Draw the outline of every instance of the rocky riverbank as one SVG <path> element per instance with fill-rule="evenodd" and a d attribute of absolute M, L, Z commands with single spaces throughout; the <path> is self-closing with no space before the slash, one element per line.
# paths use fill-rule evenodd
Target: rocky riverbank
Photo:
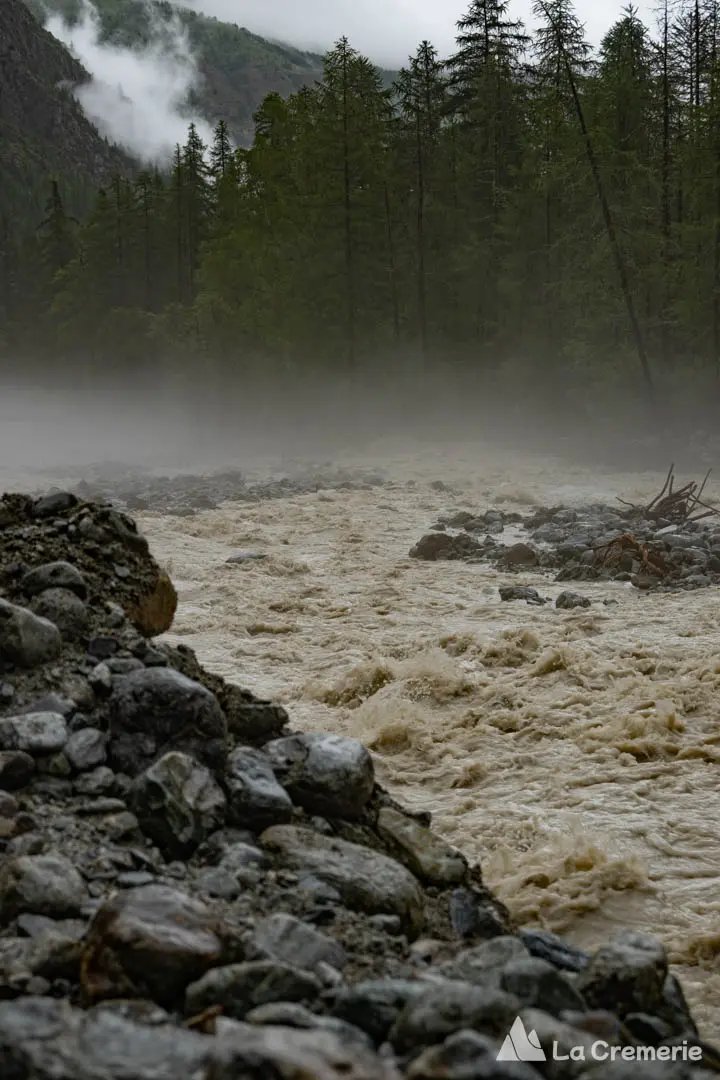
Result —
<path fill-rule="evenodd" d="M 711 514 L 702 519 L 678 523 L 636 509 L 594 504 L 578 508 L 544 507 L 525 515 L 493 509 L 476 513 L 463 511 L 440 518 L 409 552 L 413 559 L 487 561 L 508 572 L 537 570 L 548 574 L 555 581 L 626 581 L 640 589 L 688 590 L 720 584 L 720 519 Z"/>
<path fill-rule="evenodd" d="M 622 932 L 591 956 L 548 933 L 513 926 L 503 905 L 484 887 L 481 870 L 432 832 L 429 815 L 406 812 L 375 781 L 372 757 L 358 741 L 333 735 L 291 733 L 286 711 L 203 671 L 192 652 L 153 640 L 171 626 L 177 598 L 133 522 L 117 509 L 57 491 L 48 497 L 6 496 L 0 501 L 0 1076 L 18 1080 L 208 1080 L 398 1080 L 458 1080 L 644 1076 L 698 1078 L 720 1069 L 720 1053 L 701 1040 L 661 943 L 645 934 Z M 523 1057 L 516 1017 L 528 1032 L 531 1061 L 495 1060 L 510 1031 Z"/>

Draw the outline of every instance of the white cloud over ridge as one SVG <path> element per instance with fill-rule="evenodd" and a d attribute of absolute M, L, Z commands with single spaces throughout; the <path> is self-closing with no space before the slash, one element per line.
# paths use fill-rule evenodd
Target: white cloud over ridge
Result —
<path fill-rule="evenodd" d="M 102 42 L 99 17 L 94 7 L 86 1 L 80 22 L 71 27 L 60 17 L 51 16 L 45 27 L 67 46 L 93 77 L 90 83 L 76 89 L 75 94 L 85 113 L 102 134 L 144 162 L 166 164 L 178 143 L 184 143 L 189 123 L 194 120 L 203 139 L 208 142 L 212 135 L 211 127 L 203 120 L 187 115 L 185 110 L 188 94 L 197 83 L 198 72 L 185 31 L 179 19 L 158 23 L 152 42 L 141 49 L 130 49 Z"/>

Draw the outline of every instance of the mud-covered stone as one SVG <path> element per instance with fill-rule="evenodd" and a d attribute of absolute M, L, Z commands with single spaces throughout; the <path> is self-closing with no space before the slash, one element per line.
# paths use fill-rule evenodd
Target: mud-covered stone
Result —
<path fill-rule="evenodd" d="M 84 968 L 83 990 L 90 1001 L 112 998 L 148 996 L 161 1005 L 174 1008 L 183 999 L 186 986 L 199 979 L 210 969 L 234 959 L 230 947 L 230 936 L 204 903 L 173 887 L 158 884 L 145 886 L 118 893 L 102 905 L 94 917 L 88 931 Z"/>

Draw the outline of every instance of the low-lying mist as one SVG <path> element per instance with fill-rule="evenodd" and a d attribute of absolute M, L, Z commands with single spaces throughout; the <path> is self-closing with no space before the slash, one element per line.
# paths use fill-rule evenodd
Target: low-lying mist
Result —
<path fill-rule="evenodd" d="M 455 447 L 477 446 L 478 470 L 489 459 L 500 460 L 503 455 L 559 455 L 571 465 L 578 462 L 627 469 L 666 468 L 672 459 L 680 470 L 712 465 L 713 437 L 707 414 L 673 409 L 671 426 L 667 411 L 621 393 L 591 394 L 585 401 L 569 398 L 560 387 L 543 395 L 521 381 L 439 369 L 421 375 L 410 364 L 404 373 L 364 368 L 356 377 L 312 373 L 230 378 L 203 371 L 202 377 L 108 381 L 81 389 L 63 383 L 57 373 L 23 384 L 9 376 L 0 379 L 0 477 L 6 490 L 9 481 L 29 483 L 34 474 L 79 476 L 85 465 L 114 462 L 165 471 L 206 471 L 222 468 L 255 469 L 289 469 L 304 462 L 342 463 L 367 461 L 381 466 L 384 446 L 408 455 L 422 448 L 424 458 L 435 445 L 446 455 Z"/>

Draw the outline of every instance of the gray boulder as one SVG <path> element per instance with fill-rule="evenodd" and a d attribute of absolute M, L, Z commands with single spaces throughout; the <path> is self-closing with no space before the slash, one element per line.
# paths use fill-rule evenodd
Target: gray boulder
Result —
<path fill-rule="evenodd" d="M 26 913 L 60 918 L 76 916 L 89 898 L 84 881 L 72 864 L 59 853 L 51 852 L 46 854 L 22 855 L 6 860 L 0 868 L 0 925 L 5 925 L 19 914 Z"/>
<path fill-rule="evenodd" d="M 30 571 L 21 579 L 20 586 L 24 593 L 29 596 L 36 596 L 48 590 L 67 590 L 73 593 L 81 600 L 85 600 L 88 592 L 86 580 L 80 571 L 70 563 L 65 561 L 58 561 L 45 564 Z"/>
<path fill-rule="evenodd" d="M 62 638 L 59 630 L 54 624 L 29 610 L 0 599 L 0 659 L 7 660 L 22 668 L 32 668 L 56 659 L 62 649 Z"/>
<path fill-rule="evenodd" d="M 267 758 L 261 752 L 241 746 L 229 755 L 226 768 L 226 786 L 228 797 L 228 816 L 231 823 L 239 827 L 251 827 L 259 831 L 272 825 L 285 823 L 291 819 L 293 808 L 291 798 L 278 782 Z"/>
<path fill-rule="evenodd" d="M 227 750 L 227 727 L 224 714 L 214 694 L 197 682 L 172 669 L 159 667 L 136 671 L 115 680 L 110 697 L 110 760 L 118 770 L 135 776 L 153 760 L 171 750 L 182 750 L 212 768 L 223 767 Z"/>
<path fill-rule="evenodd" d="M 73 769 L 79 772 L 86 772 L 104 764 L 106 760 L 106 748 L 107 738 L 105 734 L 98 729 L 90 727 L 71 733 L 64 748 L 64 753 Z"/>
<path fill-rule="evenodd" d="M 0 749 L 7 751 L 23 751 L 31 755 L 42 756 L 55 753 L 63 750 L 68 740 L 69 735 L 66 721 L 61 714 L 49 712 L 40 712 L 0 718 Z"/>
<path fill-rule="evenodd" d="M 287 791 L 293 801 L 311 813 L 336 817 L 355 817 L 361 812 L 370 798 L 374 785 L 374 769 L 371 756 L 366 748 L 357 740 L 331 734 L 310 733 L 294 735 L 269 742 L 264 748 L 277 778 Z"/>
<path fill-rule="evenodd" d="M 189 756 L 178 752 L 169 752 L 134 780 L 130 795 L 130 804 L 144 833 L 148 836 L 171 858 L 182 858 L 190 856 L 209 834 L 224 824 L 226 809 L 225 796 L 209 770 Z"/>
<path fill-rule="evenodd" d="M 65 589 L 53 588 L 43 592 L 31 601 L 31 609 L 36 615 L 46 619 L 56 626 L 66 641 L 82 641 L 87 635 L 90 623 L 89 611 L 85 604 L 75 593 Z"/>
<path fill-rule="evenodd" d="M 260 961 L 234 964 L 224 967 L 215 968 L 187 988 L 185 1003 L 185 1011 L 188 1016 L 196 1015 L 213 1006 L 222 1006 L 223 1015 L 236 1019 L 243 1019 L 251 1009 L 273 1002 L 299 1002 L 312 1000 L 317 997 L 322 988 L 319 980 L 309 972 L 303 971 L 288 964 L 274 961 Z"/>

